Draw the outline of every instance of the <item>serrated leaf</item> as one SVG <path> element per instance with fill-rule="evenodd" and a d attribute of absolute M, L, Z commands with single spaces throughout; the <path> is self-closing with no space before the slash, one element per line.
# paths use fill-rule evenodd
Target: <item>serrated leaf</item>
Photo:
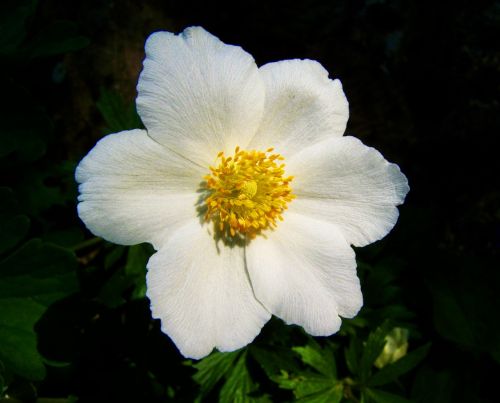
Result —
<path fill-rule="evenodd" d="M 298 398 L 297 402 L 304 403 L 340 403 L 342 399 L 343 395 L 343 386 L 339 383 L 333 387 L 328 389 L 323 390 L 299 399 Z"/>
<path fill-rule="evenodd" d="M 427 344 L 409 353 L 395 362 L 384 367 L 370 378 L 366 384 L 370 386 L 380 386 L 391 382 L 397 379 L 401 375 L 408 372 L 418 365 L 426 356 L 430 348 L 430 344 Z"/>
<path fill-rule="evenodd" d="M 270 348 L 251 345 L 249 348 L 251 356 L 254 358 L 264 371 L 269 378 L 279 375 L 282 370 L 290 372 L 295 372 L 299 370 L 298 366 L 289 348 L 278 346 L 274 346 Z"/>
<path fill-rule="evenodd" d="M 307 346 L 301 347 L 295 347 L 291 349 L 299 354 L 303 362 L 307 364 L 319 372 L 327 377 L 336 378 L 336 370 L 335 359 L 331 350 L 327 348 L 322 348 L 312 339 Z"/>
<path fill-rule="evenodd" d="M 239 351 L 225 353 L 215 352 L 192 366 L 198 370 L 196 374 L 194 374 L 193 378 L 200 386 L 202 395 L 204 395 L 211 391 L 216 384 L 230 371 L 235 361 L 242 352 Z"/>
<path fill-rule="evenodd" d="M 349 345 L 344 351 L 345 359 L 347 366 L 349 370 L 352 374 L 357 375 L 359 371 L 359 363 L 361 358 L 362 348 L 359 340 L 355 337 L 351 337 Z"/>
<path fill-rule="evenodd" d="M 233 367 L 229 372 L 229 374 L 225 382 L 220 391 L 219 400 L 220 403 L 247 403 L 252 402 L 255 400 L 247 395 L 254 390 L 255 385 L 247 369 L 246 362 L 247 353 L 245 350 L 239 357 Z"/>
<path fill-rule="evenodd" d="M 42 359 L 37 350 L 36 336 L 34 326 L 49 305 L 75 291 L 77 287 L 75 271 L 76 267 L 76 258 L 72 253 L 62 248 L 44 243 L 39 240 L 32 240 L 0 263 L 0 359 L 10 371 L 26 378 L 35 380 L 42 379 L 45 374 L 45 369 Z"/>
<path fill-rule="evenodd" d="M 305 398 L 312 398 L 318 394 L 326 393 L 333 389 L 342 387 L 340 383 L 331 377 L 308 371 L 304 371 L 297 374 L 290 374 L 283 370 L 280 375 L 272 378 L 273 381 L 277 382 L 280 387 L 284 389 L 292 390 L 296 398 L 300 399 Z"/>
<path fill-rule="evenodd" d="M 376 389 L 368 389 L 368 388 L 363 391 L 375 402 L 378 403 L 411 403 L 411 401 L 401 396 L 384 391 Z"/>
<path fill-rule="evenodd" d="M 302 398 L 313 395 L 317 393 L 325 391 L 330 389 L 338 383 L 334 380 L 323 376 L 310 373 L 303 373 L 299 378 L 294 389 L 294 393 L 297 398 Z"/>

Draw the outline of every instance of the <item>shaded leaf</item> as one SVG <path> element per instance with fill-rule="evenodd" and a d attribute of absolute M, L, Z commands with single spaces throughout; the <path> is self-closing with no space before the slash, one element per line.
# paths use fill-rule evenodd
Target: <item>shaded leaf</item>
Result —
<path fill-rule="evenodd" d="M 149 259 L 154 252 L 153 247 L 149 244 L 142 244 L 129 247 L 125 268 L 125 272 L 128 278 L 133 279 L 134 287 L 131 298 L 136 299 L 144 298 L 146 295 L 146 266 Z"/>
<path fill-rule="evenodd" d="M 369 396 L 374 402 L 379 403 L 409 403 L 411 401 L 401 396 L 384 391 L 375 389 L 368 389 L 368 388 L 364 390 L 367 396 Z"/>
<path fill-rule="evenodd" d="M 18 244 L 26 235 L 28 231 L 30 224 L 29 218 L 24 215 L 18 215 L 1 221 L 0 226 L 0 253 L 10 249 Z"/>
<path fill-rule="evenodd" d="M 282 370 L 290 372 L 298 371 L 299 369 L 297 364 L 292 355 L 289 348 L 279 346 L 275 346 L 271 348 L 257 346 L 255 345 L 250 345 L 249 349 L 252 356 L 262 368 L 268 377 L 271 378 L 275 376 L 279 376 Z"/>
<path fill-rule="evenodd" d="M 500 308 L 500 301 L 497 297 L 500 292 L 500 272 L 490 269 L 498 265 L 496 259 L 484 257 L 478 258 L 471 256 L 452 256 L 446 253 L 441 259 L 454 268 L 454 276 L 452 280 L 441 273 L 434 273 L 428 280 L 428 285 L 431 290 L 433 299 L 433 321 L 436 330 L 443 338 L 457 344 L 462 348 L 474 352 L 483 352 L 492 356 L 496 361 L 500 363 L 500 329 L 497 318 L 490 312 L 498 312 Z"/>
<path fill-rule="evenodd" d="M 104 259 L 104 266 L 105 270 L 110 270 L 118 261 L 124 254 L 126 250 L 124 246 L 108 244 L 105 246 L 107 247 L 107 251 L 106 255 Z"/>
<path fill-rule="evenodd" d="M 83 232 L 80 228 L 74 227 L 69 228 L 60 230 L 54 230 L 47 233 L 43 236 L 42 240 L 46 242 L 52 243 L 57 245 L 71 249 L 83 242 L 85 237 Z"/>
<path fill-rule="evenodd" d="M 54 206 L 63 206 L 73 204 L 76 198 L 76 185 L 73 178 L 73 174 L 74 170 L 67 171 L 71 165 L 63 163 L 57 163 L 45 169 L 39 169 L 32 172 L 20 181 L 16 189 L 21 205 L 25 212 L 30 215 L 36 215 Z"/>
<path fill-rule="evenodd" d="M 436 371 L 430 368 L 422 367 L 417 373 L 412 389 L 411 395 L 413 400 L 420 403 L 438 403 L 453 402 L 452 395 L 454 386 L 456 383 L 450 371 Z M 462 388 L 460 388 L 462 393 Z"/>
<path fill-rule="evenodd" d="M 8 370 L 29 379 L 42 379 L 45 374 L 45 367 L 37 350 L 34 326 L 50 304 L 75 291 L 77 287 L 75 272 L 76 266 L 75 256 L 70 252 L 62 248 L 52 245 L 43 243 L 39 240 L 32 240 L 0 263 L 0 360 L 4 362 Z"/>
<path fill-rule="evenodd" d="M 139 117 L 133 104 L 127 106 L 121 96 L 115 92 L 102 88 L 100 93 L 100 97 L 96 104 L 97 107 L 104 119 L 107 125 L 106 132 L 111 133 L 138 128 L 141 127 L 141 122 Z"/>
<path fill-rule="evenodd" d="M 17 245 L 26 235 L 29 229 L 30 221 L 28 217 L 22 214 L 19 214 L 19 205 L 14 194 L 10 188 L 2 187 L 0 190 L 0 253 L 3 253 Z"/>
<path fill-rule="evenodd" d="M 6 388 L 5 384 L 5 380 L 1 372 L 0 374 L 0 397 L 4 396 L 3 395 L 4 389 Z"/>
<path fill-rule="evenodd" d="M 359 371 L 359 362 L 361 358 L 362 348 L 360 341 L 356 337 L 352 337 L 350 341 L 349 345 L 344 351 L 345 360 L 348 368 L 351 373 L 357 375 Z"/>
<path fill-rule="evenodd" d="M 33 329 L 35 323 L 41 316 L 45 310 L 44 306 L 34 301 L 30 301 L 25 299 L 11 298 L 0 298 L 0 359 L 9 370 L 28 379 L 39 380 L 45 378 L 45 368 L 42 359 L 37 350 L 37 340 L 36 335 Z"/>
<path fill-rule="evenodd" d="M 114 267 L 115 272 L 106 282 L 103 286 L 99 294 L 99 298 L 108 306 L 113 308 L 125 303 L 128 292 L 131 292 L 130 299 L 137 299 L 144 298 L 146 293 L 146 265 L 149 258 L 154 251 L 149 244 L 139 244 L 127 248 L 120 246 L 112 246 L 110 251 L 105 258 L 105 269 L 111 269 L 121 259 L 127 250 L 127 259 L 124 267 Z"/>
<path fill-rule="evenodd" d="M 370 386 L 380 386 L 391 382 L 397 379 L 401 375 L 408 372 L 418 365 L 427 355 L 430 348 L 430 344 L 427 344 L 409 353 L 395 362 L 384 367 L 370 378 L 366 384 Z"/>

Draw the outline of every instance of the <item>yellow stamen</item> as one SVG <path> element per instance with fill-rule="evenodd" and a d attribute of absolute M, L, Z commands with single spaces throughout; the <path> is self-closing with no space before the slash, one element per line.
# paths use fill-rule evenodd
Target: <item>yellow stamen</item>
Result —
<path fill-rule="evenodd" d="M 221 150 L 216 157 L 220 164 L 216 167 L 209 166 L 210 173 L 204 177 L 209 194 L 205 200 L 206 211 L 205 220 L 212 220 L 224 235 L 234 237 L 238 235 L 253 238 L 264 230 L 277 227 L 277 220 L 283 220 L 282 213 L 287 209 L 287 204 L 295 198 L 290 185 L 293 177 L 284 175 L 284 163 L 276 164 L 285 159 L 279 154 L 267 155 L 275 149 L 269 148 L 264 152 L 254 150 L 246 151 L 236 147 L 234 155 L 227 158 Z"/>

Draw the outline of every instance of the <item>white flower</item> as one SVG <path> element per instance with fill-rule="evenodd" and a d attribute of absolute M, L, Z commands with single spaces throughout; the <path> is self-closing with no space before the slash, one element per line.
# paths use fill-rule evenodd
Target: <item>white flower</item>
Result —
<path fill-rule="evenodd" d="M 112 242 L 129 245 L 150 241 L 157 251 L 148 262 L 147 286 L 153 317 L 161 319 L 163 331 L 171 337 L 184 356 L 195 358 L 206 356 L 215 347 L 222 351 L 233 351 L 251 342 L 273 313 L 290 324 L 299 324 L 311 335 L 324 336 L 338 332 L 342 317 L 355 317 L 363 303 L 352 246 L 363 246 L 383 238 L 397 222 L 399 206 L 409 189 L 407 181 L 397 165 L 388 163 L 381 154 L 352 137 L 343 137 L 348 117 L 348 104 L 339 80 L 329 80 L 327 71 L 317 62 L 309 60 L 286 60 L 257 67 L 252 57 L 239 47 L 227 45 L 201 28 L 188 28 L 179 36 L 165 31 L 152 34 L 146 42 L 146 57 L 138 85 L 137 107 L 147 130 L 131 130 L 109 135 L 100 140 L 78 166 L 75 177 L 80 184 L 79 215 L 91 232 Z"/>

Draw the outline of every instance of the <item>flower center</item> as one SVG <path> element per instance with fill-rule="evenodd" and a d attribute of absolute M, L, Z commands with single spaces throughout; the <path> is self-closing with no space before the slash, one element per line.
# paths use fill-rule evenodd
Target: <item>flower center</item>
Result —
<path fill-rule="evenodd" d="M 208 195 L 205 200 L 206 211 L 205 220 L 212 220 L 224 236 L 246 236 L 251 239 L 266 229 L 277 227 L 277 220 L 283 220 L 282 213 L 287 208 L 287 204 L 295 197 L 289 184 L 293 180 L 292 176 L 285 177 L 283 158 L 280 154 L 271 154 L 274 148 L 269 148 L 264 152 L 252 150 L 246 151 L 236 147 L 234 155 L 226 158 L 222 151 L 217 155 L 218 167 L 209 167 L 211 173 L 203 178 L 207 181 L 205 186 L 208 191 Z"/>

